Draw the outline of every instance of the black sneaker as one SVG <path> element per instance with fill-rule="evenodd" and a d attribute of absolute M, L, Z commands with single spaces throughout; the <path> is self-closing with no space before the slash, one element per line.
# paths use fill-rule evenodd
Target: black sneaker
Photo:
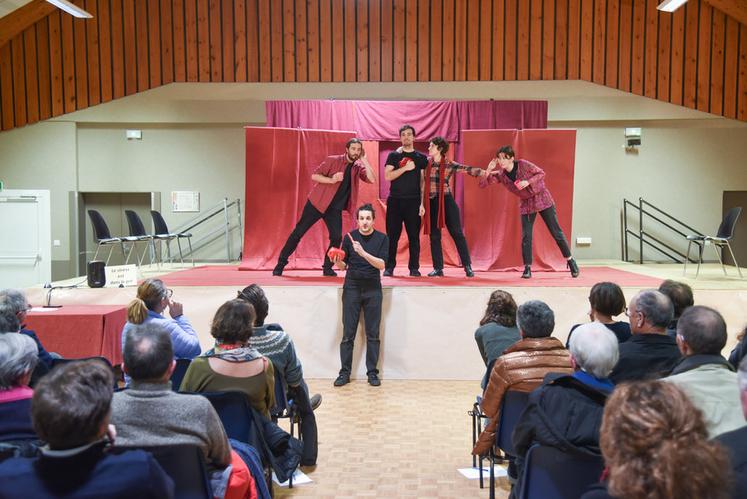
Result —
<path fill-rule="evenodd" d="M 530 266 L 525 266 L 524 271 L 521 277 L 522 278 L 527 279 L 531 278 L 532 275 Z"/>
<path fill-rule="evenodd" d="M 382 275 L 386 277 L 390 277 L 393 276 L 393 269 L 387 269 L 389 268 L 385 269 Z"/>
<path fill-rule="evenodd" d="M 420 271 L 416 269 L 417 270 L 411 270 L 409 271 L 409 275 L 412 277 L 420 277 L 421 275 Z"/>
<path fill-rule="evenodd" d="M 376 387 L 381 385 L 381 382 L 377 374 L 368 374 L 368 382 L 371 386 L 375 386 Z"/>
<path fill-rule="evenodd" d="M 349 375 L 344 374 L 340 374 L 337 378 L 333 383 L 335 387 L 340 387 L 350 383 L 350 379 Z"/>
<path fill-rule="evenodd" d="M 317 409 L 321 404 L 322 400 L 322 398 L 321 394 L 314 394 L 310 399 L 310 403 L 312 410 L 312 411 Z"/>
<path fill-rule="evenodd" d="M 580 272 L 579 268 L 577 264 L 573 258 L 572 258 L 567 261 L 567 265 L 570 271 L 573 278 L 577 278 L 578 277 Z"/>
<path fill-rule="evenodd" d="M 283 271 L 284 269 L 284 265 L 278 264 L 273 268 L 272 275 L 275 276 L 282 276 Z"/>
<path fill-rule="evenodd" d="M 323 268 L 323 276 L 332 277 L 336 277 L 337 275 L 337 273 L 331 268 Z"/>
<path fill-rule="evenodd" d="M 439 277 L 443 277 L 444 275 L 443 270 L 441 269 L 435 269 L 429 273 L 428 274 L 429 277 L 434 277 L 438 276 Z"/>

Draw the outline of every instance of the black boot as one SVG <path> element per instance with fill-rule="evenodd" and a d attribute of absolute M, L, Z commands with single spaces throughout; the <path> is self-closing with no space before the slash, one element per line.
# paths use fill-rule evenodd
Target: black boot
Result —
<path fill-rule="evenodd" d="M 579 268 L 577 264 L 573 258 L 571 258 L 567 261 L 567 265 L 570 270 L 571 274 L 573 278 L 577 278 L 578 277 L 580 272 Z"/>
<path fill-rule="evenodd" d="M 282 275 L 284 268 L 285 265 L 278 263 L 274 268 L 272 272 L 272 275 L 275 276 L 282 276 Z"/>
<path fill-rule="evenodd" d="M 466 276 L 470 278 L 475 276 L 473 275 L 475 275 L 471 267 L 471 265 L 465 265 L 464 268 Z"/>
<path fill-rule="evenodd" d="M 521 278 L 527 279 L 531 278 L 532 274 L 531 273 L 531 267 L 527 265 L 528 266 L 525 266 L 523 274 L 522 274 Z"/>
<path fill-rule="evenodd" d="M 429 277 L 435 277 L 437 276 L 442 277 L 444 276 L 443 271 L 442 269 L 435 269 L 429 273 L 428 274 Z"/>

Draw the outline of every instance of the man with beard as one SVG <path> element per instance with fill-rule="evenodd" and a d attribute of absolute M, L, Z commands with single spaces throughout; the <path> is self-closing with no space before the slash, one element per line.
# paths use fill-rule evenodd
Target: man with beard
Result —
<path fill-rule="evenodd" d="M 340 346 L 341 366 L 338 378 L 334 381 L 334 386 L 342 386 L 350 382 L 354 341 L 357 332 L 361 309 L 364 313 L 365 332 L 367 340 L 366 361 L 368 383 L 373 386 L 380 386 L 377 366 L 380 345 L 379 334 L 382 306 L 382 294 L 381 281 L 379 272 L 384 269 L 388 250 L 388 239 L 386 235 L 373 229 L 375 210 L 370 204 L 365 204 L 357 210 L 357 220 L 358 228 L 347 234 L 342 246 L 344 257 L 340 254 L 333 255 L 334 262 L 341 270 L 347 270 L 343 287 L 342 299 L 343 309 L 343 338 Z"/>
<path fill-rule="evenodd" d="M 322 218 L 329 232 L 329 248 L 339 246 L 342 238 L 342 211 L 347 210 L 351 213 L 356 201 L 358 184 L 356 179 L 372 184 L 375 180 L 374 173 L 365 155 L 361 141 L 355 137 L 346 142 L 346 154 L 327 157 L 311 176 L 315 183 L 310 193 L 300 219 L 280 252 L 277 263 L 273 270 L 273 276 L 280 276 L 288 262 L 289 256 L 293 253 L 304 234 Z M 336 276 L 329 257 L 325 256 L 323 267 L 323 276 Z"/>
<path fill-rule="evenodd" d="M 388 155 L 385 166 L 385 179 L 391 182 L 390 191 L 387 201 L 386 226 L 386 232 L 389 239 L 388 257 L 383 275 L 392 277 L 396 264 L 397 248 L 402 229 L 403 222 L 408 237 L 409 253 L 408 267 L 410 276 L 420 276 L 419 267 L 420 241 L 420 218 L 424 213 L 424 208 L 421 202 L 423 182 L 423 171 L 427 165 L 427 157 L 414 149 L 415 130 L 411 125 L 405 124 L 400 128 L 399 133 L 402 146 Z"/>

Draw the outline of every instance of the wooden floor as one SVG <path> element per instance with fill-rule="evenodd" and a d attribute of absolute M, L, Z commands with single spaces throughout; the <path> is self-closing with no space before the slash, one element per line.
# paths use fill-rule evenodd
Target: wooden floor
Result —
<path fill-rule="evenodd" d="M 310 497 L 321 498 L 366 497 L 388 498 L 409 497 L 449 498 L 468 497 L 488 497 L 487 480 L 485 489 L 480 489 L 478 481 L 465 479 L 456 469 L 471 467 L 471 418 L 466 414 L 479 390 L 479 381 L 409 381 L 384 379 L 380 387 L 375 388 L 360 380 L 340 388 L 334 388 L 331 380 L 307 380 L 311 393 L 322 393 L 323 402 L 316 412 L 319 434 L 319 455 L 316 467 L 303 469 L 314 482 L 288 489 L 276 487 L 276 497 Z M 496 498 L 506 498 L 509 491 L 508 482 L 503 478 L 498 480 Z"/>

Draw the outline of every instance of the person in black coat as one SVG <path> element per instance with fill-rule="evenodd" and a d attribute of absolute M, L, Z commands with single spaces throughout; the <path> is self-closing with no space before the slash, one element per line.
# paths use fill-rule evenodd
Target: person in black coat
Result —
<path fill-rule="evenodd" d="M 576 371 L 571 375 L 549 374 L 542 385 L 530 394 L 528 404 L 513 434 L 513 443 L 517 453 L 516 461 L 518 480 L 514 489 L 515 497 L 521 490 L 521 478 L 526 454 L 533 444 L 551 446 L 572 455 L 600 456 L 599 437 L 604 405 L 614 386 L 608 377 L 618 359 L 618 341 L 616 336 L 601 323 L 590 323 L 579 326 L 575 331 L 570 343 L 571 363 Z"/>
<path fill-rule="evenodd" d="M 734 498 L 743 498 L 747 497 L 747 425 L 738 429 L 724 433 L 714 439 L 725 447 L 728 451 L 732 469 L 734 474 Z M 747 418 L 747 360 L 743 360 L 739 363 L 738 370 L 738 381 L 740 390 L 742 407 L 746 420 Z"/>

